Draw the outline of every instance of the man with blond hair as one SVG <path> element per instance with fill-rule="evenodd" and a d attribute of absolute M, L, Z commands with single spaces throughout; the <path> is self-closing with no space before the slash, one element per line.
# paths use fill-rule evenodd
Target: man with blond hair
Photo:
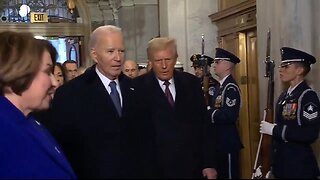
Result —
<path fill-rule="evenodd" d="M 139 112 L 144 112 L 137 123 L 141 123 L 140 128 L 141 137 L 143 145 L 142 152 L 143 156 L 141 161 L 144 162 L 144 166 L 145 176 L 153 178 L 163 178 L 167 179 L 174 178 L 201 178 L 202 176 L 208 178 L 215 178 L 217 174 L 215 170 L 214 148 L 212 143 L 213 139 L 206 113 L 207 113 L 200 82 L 195 75 L 175 70 L 175 65 L 178 57 L 176 43 L 175 39 L 167 37 L 155 38 L 149 41 L 147 51 L 149 60 L 152 66 L 152 70 L 145 74 L 134 79 L 134 85 L 138 101 L 136 105 Z"/>

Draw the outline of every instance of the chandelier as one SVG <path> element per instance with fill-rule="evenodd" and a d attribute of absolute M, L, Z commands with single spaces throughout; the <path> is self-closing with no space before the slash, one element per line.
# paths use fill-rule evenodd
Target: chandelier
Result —
<path fill-rule="evenodd" d="M 71 13 L 73 13 L 76 6 L 76 0 L 67 0 L 67 5 L 70 12 Z"/>

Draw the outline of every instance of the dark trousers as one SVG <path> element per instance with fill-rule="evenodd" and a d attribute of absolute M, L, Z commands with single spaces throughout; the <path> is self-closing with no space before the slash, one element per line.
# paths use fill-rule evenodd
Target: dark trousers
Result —
<path fill-rule="evenodd" d="M 218 150 L 217 159 L 217 167 L 218 179 L 239 179 L 239 151 L 234 151 L 229 153 L 225 152 L 219 152 Z"/>

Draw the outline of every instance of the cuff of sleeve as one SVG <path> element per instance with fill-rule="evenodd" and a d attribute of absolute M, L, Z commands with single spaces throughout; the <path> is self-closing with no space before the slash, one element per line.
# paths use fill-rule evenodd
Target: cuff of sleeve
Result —
<path fill-rule="evenodd" d="M 214 123 L 214 116 L 218 109 L 215 109 L 212 114 L 211 117 L 211 122 Z"/>
<path fill-rule="evenodd" d="M 279 138 L 281 138 L 284 142 L 288 142 L 286 139 L 285 135 L 286 133 L 287 125 L 282 126 L 276 125 L 273 129 L 273 136 Z"/>
<path fill-rule="evenodd" d="M 281 133 L 281 138 L 282 138 L 284 142 L 288 142 L 286 139 L 285 135 L 287 126 L 288 125 L 284 125 Z"/>

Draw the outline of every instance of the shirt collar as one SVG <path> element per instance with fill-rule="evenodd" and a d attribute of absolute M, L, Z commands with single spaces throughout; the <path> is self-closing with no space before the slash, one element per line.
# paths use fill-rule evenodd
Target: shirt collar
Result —
<path fill-rule="evenodd" d="M 157 78 L 158 81 L 161 87 L 163 86 L 165 81 L 161 80 Z M 174 79 L 172 78 L 169 80 L 168 80 L 171 86 L 172 84 L 174 87 Z"/>
<path fill-rule="evenodd" d="M 229 73 L 227 76 L 226 76 L 221 80 L 219 80 L 220 86 L 222 86 L 222 85 L 225 81 L 230 75 Z"/>
<path fill-rule="evenodd" d="M 303 80 L 297 84 L 293 87 L 290 86 L 287 91 L 287 94 L 290 95 L 291 95 L 291 94 L 296 88 L 298 86 L 303 82 Z"/>
<path fill-rule="evenodd" d="M 103 83 L 107 90 L 108 88 L 109 90 L 109 85 L 111 81 L 115 81 L 118 86 L 119 86 L 119 81 L 118 79 L 112 80 L 111 80 L 104 75 L 99 71 L 97 67 L 96 66 L 95 70 L 97 74 Z"/>

